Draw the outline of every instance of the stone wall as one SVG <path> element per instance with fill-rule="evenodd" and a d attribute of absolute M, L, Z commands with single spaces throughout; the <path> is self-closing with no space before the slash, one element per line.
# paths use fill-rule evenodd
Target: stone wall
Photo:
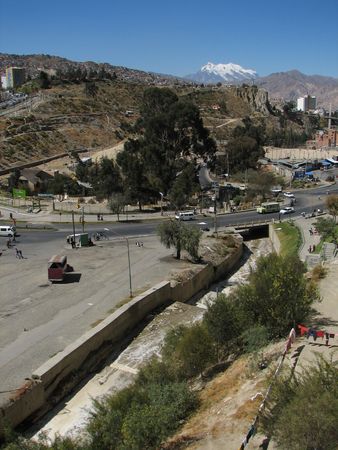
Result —
<path fill-rule="evenodd" d="M 274 227 L 274 224 L 269 224 L 269 237 L 273 247 L 274 251 L 278 254 L 280 253 L 281 246 L 280 241 L 278 235 L 278 231 L 277 233 Z"/>

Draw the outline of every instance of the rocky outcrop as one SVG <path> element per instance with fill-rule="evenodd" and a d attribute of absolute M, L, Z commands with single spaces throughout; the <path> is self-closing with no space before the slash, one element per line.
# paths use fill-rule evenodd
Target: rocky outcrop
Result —
<path fill-rule="evenodd" d="M 262 89 L 257 88 L 257 86 L 249 86 L 243 85 L 240 87 L 234 88 L 234 94 L 249 104 L 251 108 L 255 111 L 260 112 L 264 114 L 272 114 L 271 108 L 268 97 L 268 92 Z"/>

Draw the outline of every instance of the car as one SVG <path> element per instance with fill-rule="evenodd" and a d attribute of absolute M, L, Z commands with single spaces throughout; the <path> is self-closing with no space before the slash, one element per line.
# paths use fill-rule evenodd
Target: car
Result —
<path fill-rule="evenodd" d="M 295 198 L 294 194 L 290 192 L 284 192 L 284 196 L 290 198 Z"/>
<path fill-rule="evenodd" d="M 289 214 L 294 212 L 295 211 L 293 207 L 285 207 L 280 210 L 280 214 L 284 215 L 285 214 Z"/>

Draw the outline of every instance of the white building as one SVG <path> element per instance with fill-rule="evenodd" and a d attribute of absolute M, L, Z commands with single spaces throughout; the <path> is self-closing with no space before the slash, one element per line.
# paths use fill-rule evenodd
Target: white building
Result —
<path fill-rule="evenodd" d="M 314 96 L 306 95 L 308 96 L 298 98 L 297 101 L 297 110 L 304 111 L 302 112 L 312 111 L 316 109 L 316 97 Z"/>
<path fill-rule="evenodd" d="M 6 75 L 1 75 L 1 88 L 4 89 L 8 89 L 7 80 L 7 79 Z"/>

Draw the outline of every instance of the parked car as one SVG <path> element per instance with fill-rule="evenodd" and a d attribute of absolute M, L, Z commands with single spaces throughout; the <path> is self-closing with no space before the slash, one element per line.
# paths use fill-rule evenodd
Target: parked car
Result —
<path fill-rule="evenodd" d="M 290 198 L 295 198 L 295 195 L 293 193 L 289 192 L 284 192 L 284 196 Z"/>
<path fill-rule="evenodd" d="M 294 212 L 295 211 L 293 207 L 285 207 L 280 210 L 280 214 L 284 215 L 285 214 L 289 214 Z"/>

